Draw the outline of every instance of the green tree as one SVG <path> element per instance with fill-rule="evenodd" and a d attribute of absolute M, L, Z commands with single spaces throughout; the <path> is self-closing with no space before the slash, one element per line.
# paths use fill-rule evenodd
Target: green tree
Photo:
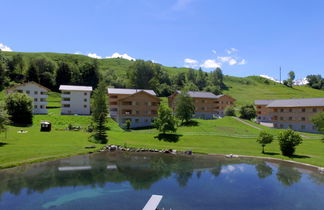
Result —
<path fill-rule="evenodd" d="M 293 155 L 295 151 L 295 147 L 302 143 L 302 141 L 303 141 L 301 136 L 292 130 L 289 129 L 281 132 L 278 137 L 280 149 L 283 155 L 286 156 L 291 156 Z"/>
<path fill-rule="evenodd" d="M 195 84 L 196 84 L 196 75 L 195 70 L 190 68 L 187 72 L 187 81 L 189 81 Z"/>
<path fill-rule="evenodd" d="M 5 108 L 4 104 L 2 103 L 0 103 L 0 133 L 5 132 L 6 130 L 6 125 L 10 122 L 9 120 L 9 116 L 6 109 Z"/>
<path fill-rule="evenodd" d="M 256 117 L 256 112 L 255 107 L 251 104 L 249 105 L 245 105 L 241 107 L 239 113 L 240 111 L 240 118 L 241 118 L 245 119 L 250 120 Z"/>
<path fill-rule="evenodd" d="M 291 70 L 288 74 L 288 78 L 286 82 L 284 82 L 285 85 L 289 87 L 292 87 L 294 82 L 295 77 L 295 73 L 292 71 Z"/>
<path fill-rule="evenodd" d="M 225 109 L 225 116 L 236 116 L 235 113 L 235 111 L 234 107 L 230 106 L 227 106 Z"/>
<path fill-rule="evenodd" d="M 40 83 L 40 74 L 37 67 L 34 63 L 31 63 L 27 71 L 26 80 L 27 81 L 33 81 L 39 83 Z"/>
<path fill-rule="evenodd" d="M 3 64 L 0 60 L 0 91 L 4 89 L 6 81 L 6 77 L 7 67 L 5 64 L 4 62 Z"/>
<path fill-rule="evenodd" d="M 142 60 L 136 60 L 129 68 L 127 76 L 129 81 L 129 87 L 143 89 L 155 89 L 155 84 L 156 86 L 159 81 L 159 77 L 161 76 L 161 65 L 153 63 L 154 62 L 148 61 L 146 62 Z"/>
<path fill-rule="evenodd" d="M 95 88 L 98 86 L 99 80 L 99 72 L 98 63 L 95 61 L 91 63 L 85 63 L 85 64 L 81 66 L 80 71 L 81 71 L 82 79 L 81 83 L 82 85 L 91 86 Z M 73 71 L 72 72 L 73 74 Z"/>
<path fill-rule="evenodd" d="M 186 123 L 188 123 L 192 118 L 195 112 L 195 108 L 194 104 L 187 91 L 186 90 L 182 90 L 178 95 L 176 98 L 176 107 L 175 111 L 176 113 L 176 117 L 180 119 L 182 124 L 185 122 Z"/>
<path fill-rule="evenodd" d="M 320 112 L 318 113 L 314 115 L 313 115 L 311 119 L 317 130 L 317 131 L 322 132 L 324 132 L 324 112 Z"/>
<path fill-rule="evenodd" d="M 13 55 L 12 59 L 8 61 L 8 66 L 10 70 L 9 76 L 11 80 L 17 82 L 21 82 L 24 80 L 26 71 L 27 71 L 28 67 L 25 57 L 21 54 L 20 53 L 18 54 Z"/>
<path fill-rule="evenodd" d="M 61 85 L 67 85 L 71 84 L 72 78 L 72 67 L 70 63 L 65 62 L 61 62 L 57 70 L 56 77 L 56 84 L 57 88 Z"/>
<path fill-rule="evenodd" d="M 203 90 L 207 85 L 207 77 L 206 72 L 203 72 L 201 68 L 198 71 L 198 72 L 196 83 L 197 87 L 198 85 L 199 90 Z"/>
<path fill-rule="evenodd" d="M 264 147 L 268 144 L 272 143 L 272 142 L 274 138 L 272 134 L 268 133 L 265 131 L 261 131 L 257 139 L 257 141 L 260 145 L 261 143 L 262 149 L 262 153 L 264 153 Z"/>
<path fill-rule="evenodd" d="M 19 124 L 32 124 L 33 115 L 32 114 L 32 99 L 28 96 L 26 94 L 20 93 L 12 93 L 6 97 L 5 102 L 6 110 L 7 110 L 10 117 L 11 122 Z"/>
<path fill-rule="evenodd" d="M 321 75 L 309 75 L 307 76 L 308 86 L 309 86 L 315 89 L 324 89 L 324 77 L 323 79 Z"/>
<path fill-rule="evenodd" d="M 155 120 L 154 122 L 154 126 L 161 132 L 164 134 L 167 132 L 176 132 L 176 120 L 172 113 L 171 109 L 167 106 L 163 104 L 161 104 L 158 111 L 158 116 Z"/>
<path fill-rule="evenodd" d="M 107 128 L 106 127 L 106 122 L 108 113 L 106 87 L 105 85 L 102 81 L 97 88 L 95 90 L 93 94 L 92 113 L 92 119 L 95 126 L 95 133 L 93 136 L 95 141 L 103 144 L 107 143 L 108 139 L 106 132 Z"/>

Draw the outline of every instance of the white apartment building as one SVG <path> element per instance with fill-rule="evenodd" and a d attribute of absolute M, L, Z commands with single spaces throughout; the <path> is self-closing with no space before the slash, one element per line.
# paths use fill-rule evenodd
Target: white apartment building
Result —
<path fill-rule="evenodd" d="M 62 103 L 61 110 L 61 114 L 64 115 L 71 115 L 75 114 L 82 115 L 89 115 L 90 113 L 90 96 L 92 91 L 92 87 L 90 86 L 84 86 L 64 85 L 60 85 L 59 89 L 61 92 L 61 99 L 62 97 L 61 105 Z"/>
<path fill-rule="evenodd" d="M 6 89 L 6 93 L 9 94 L 16 92 L 24 93 L 31 97 L 33 102 L 33 114 L 46 114 L 48 113 L 46 108 L 47 106 L 47 100 L 48 96 L 47 94 L 50 90 L 47 88 L 35 82 L 31 81 L 32 82 L 28 82 L 18 85 Z"/>

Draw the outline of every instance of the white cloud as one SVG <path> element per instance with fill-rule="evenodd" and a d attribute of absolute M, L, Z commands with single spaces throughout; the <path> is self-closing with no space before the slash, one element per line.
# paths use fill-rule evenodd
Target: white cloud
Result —
<path fill-rule="evenodd" d="M 12 49 L 11 48 L 7 46 L 2 43 L 0 43 L 0 50 L 3 51 L 12 51 Z"/>
<path fill-rule="evenodd" d="M 73 54 L 82 54 L 80 52 L 76 52 Z"/>
<path fill-rule="evenodd" d="M 266 75 L 260 75 L 260 77 L 262 77 L 276 82 L 280 82 L 278 80 L 273 77 Z"/>
<path fill-rule="evenodd" d="M 215 54 L 218 52 L 216 50 L 212 50 L 212 53 Z"/>
<path fill-rule="evenodd" d="M 230 48 L 226 50 L 227 54 L 231 55 L 232 54 L 239 51 L 237 50 L 239 49 L 234 48 Z"/>
<path fill-rule="evenodd" d="M 176 1 L 171 8 L 171 9 L 176 10 L 182 10 L 186 8 L 193 0 L 176 0 Z"/>
<path fill-rule="evenodd" d="M 219 60 L 224 63 L 228 63 L 229 65 L 233 65 L 237 64 L 237 60 L 230 56 L 224 56 L 222 57 L 218 57 L 218 61 Z"/>
<path fill-rule="evenodd" d="M 95 53 L 89 53 L 87 56 L 98 59 L 100 59 L 103 58 Z"/>
<path fill-rule="evenodd" d="M 135 61 L 136 59 L 132 57 L 125 53 L 124 54 L 120 54 L 117 52 L 116 52 L 112 54 L 112 56 L 105 57 L 108 58 L 121 58 L 129 60 Z"/>
<path fill-rule="evenodd" d="M 245 65 L 246 64 L 246 60 L 244 59 L 243 59 L 237 64 L 241 65 Z"/>
<path fill-rule="evenodd" d="M 201 67 L 206 68 L 216 68 L 221 67 L 221 63 L 220 63 L 215 60 L 211 59 L 208 59 L 204 61 L 202 65 L 201 63 Z"/>
<path fill-rule="evenodd" d="M 185 65 L 184 66 L 188 68 L 193 68 L 198 67 L 198 61 L 194 59 L 187 58 L 185 59 L 184 60 Z"/>

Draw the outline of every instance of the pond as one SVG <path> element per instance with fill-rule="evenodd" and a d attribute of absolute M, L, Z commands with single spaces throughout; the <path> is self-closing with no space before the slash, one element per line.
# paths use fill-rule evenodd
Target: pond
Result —
<path fill-rule="evenodd" d="M 324 203 L 324 175 L 301 166 L 281 161 L 266 161 L 259 159 L 226 158 L 217 156 L 197 155 L 190 156 L 153 153 L 102 152 L 90 155 L 79 156 L 58 160 L 28 165 L 0 171 L 0 210 L 43 209 L 75 210 L 90 209 L 142 209 L 152 194 L 163 195 L 163 199 L 159 205 L 160 209 L 223 209 L 323 209 Z"/>

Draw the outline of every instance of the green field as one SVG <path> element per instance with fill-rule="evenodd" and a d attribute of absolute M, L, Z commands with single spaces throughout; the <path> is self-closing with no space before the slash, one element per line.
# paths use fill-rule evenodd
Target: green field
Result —
<path fill-rule="evenodd" d="M 215 154 L 235 154 L 259 156 L 267 156 L 277 158 L 288 159 L 320 166 L 324 166 L 324 143 L 320 142 L 321 135 L 301 133 L 304 139 L 303 144 L 298 147 L 296 152 L 296 156 L 292 158 L 283 157 L 280 153 L 277 140 L 265 147 L 267 154 L 262 154 L 260 145 L 256 144 L 256 138 L 260 131 L 257 129 L 244 124 L 236 119 L 229 117 L 216 120 L 197 120 L 198 125 L 190 127 L 180 127 L 176 135 L 171 139 L 158 139 L 158 132 L 154 129 L 124 131 L 112 120 L 108 121 L 109 128 L 108 132 L 109 140 L 109 144 L 127 145 L 128 147 L 145 148 L 170 149 L 175 149 L 179 151 L 191 150 L 196 153 Z M 103 146 L 98 144 L 96 149 L 86 149 L 83 147 L 94 144 L 87 141 L 90 134 L 83 130 L 88 126 L 91 121 L 91 117 L 87 116 L 61 116 L 54 114 L 47 115 L 36 115 L 34 118 L 34 125 L 31 127 L 16 127 L 10 126 L 6 139 L 2 132 L 0 139 L 1 144 L 0 149 L 0 168 L 8 167 L 36 161 L 40 161 L 50 159 L 86 153 L 90 151 L 98 150 Z M 48 133 L 39 131 L 40 127 L 39 122 L 43 120 L 48 120 L 52 122 L 53 126 L 53 130 Z M 81 126 L 81 131 L 68 131 L 64 129 L 70 124 L 77 126 Z M 280 130 L 271 129 L 256 125 L 276 135 Z M 22 129 L 29 133 L 16 133 Z"/>

